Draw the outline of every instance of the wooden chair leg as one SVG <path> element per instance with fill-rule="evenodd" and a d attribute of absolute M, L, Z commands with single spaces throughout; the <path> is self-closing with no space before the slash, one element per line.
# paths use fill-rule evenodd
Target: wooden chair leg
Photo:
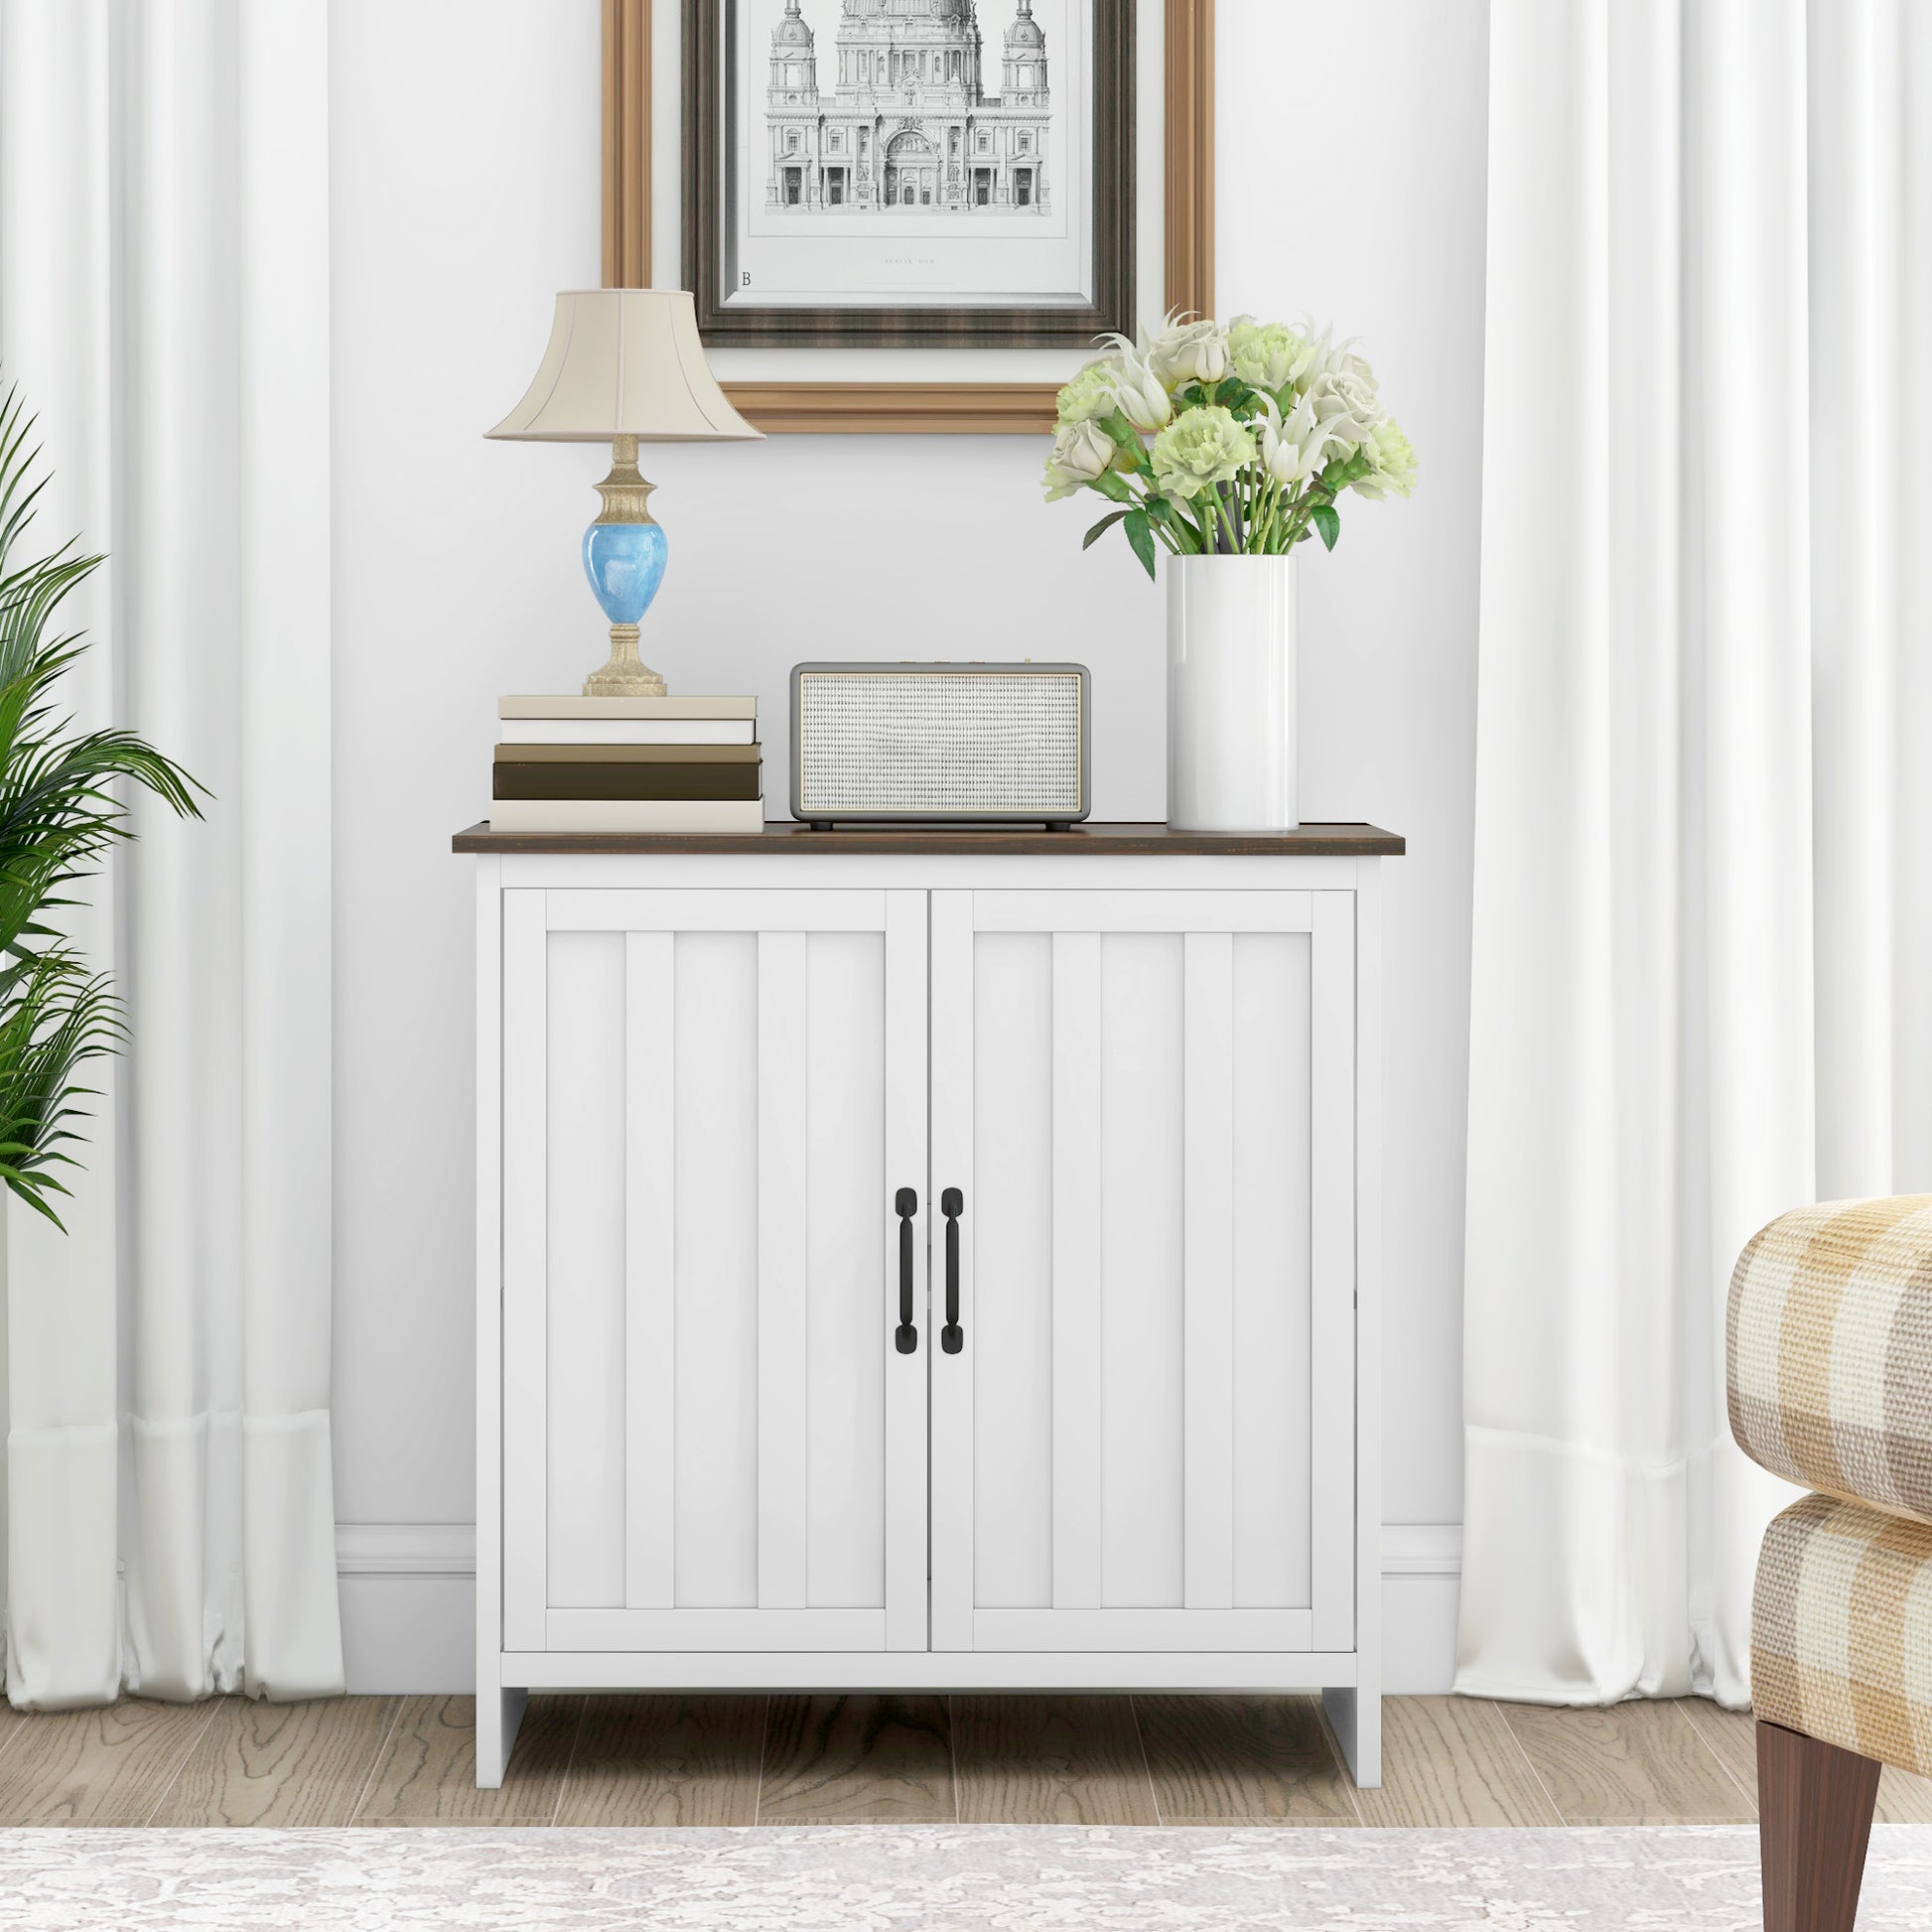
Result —
<path fill-rule="evenodd" d="M 1756 1725 L 1759 1823 L 1765 1932 L 1853 1932 L 1880 1773 L 1878 1762 L 1760 1720 Z"/>

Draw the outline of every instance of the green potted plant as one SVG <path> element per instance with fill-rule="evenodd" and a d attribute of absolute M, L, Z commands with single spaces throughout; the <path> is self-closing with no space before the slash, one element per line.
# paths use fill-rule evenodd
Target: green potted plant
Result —
<path fill-rule="evenodd" d="M 67 1193 L 58 1169 L 77 1165 L 69 1148 L 80 1142 L 90 1089 L 78 1081 L 89 1059 L 118 1049 L 127 1030 L 107 972 L 91 969 L 59 925 L 59 913 L 116 841 L 132 836 L 129 811 L 117 779 L 144 785 L 181 815 L 200 816 L 194 778 L 136 735 L 123 729 L 75 733 L 55 700 L 58 678 L 87 646 L 78 632 L 58 630 L 56 620 L 64 601 L 104 559 L 76 552 L 76 540 L 28 562 L 18 555 L 46 478 L 31 480 L 40 450 L 28 447 L 34 424 L 15 389 L 0 397 L 0 1179 L 19 1199 L 62 1226 L 50 1195 Z"/>

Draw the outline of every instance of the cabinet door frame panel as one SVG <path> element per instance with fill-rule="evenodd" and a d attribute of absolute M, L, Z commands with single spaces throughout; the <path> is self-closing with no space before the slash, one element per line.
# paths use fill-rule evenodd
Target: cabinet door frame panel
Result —
<path fill-rule="evenodd" d="M 809 1557 L 808 1411 L 809 1257 L 802 1235 L 808 1216 L 807 932 L 791 927 L 758 932 L 759 968 L 758 1120 L 758 1606 L 762 1610 L 805 1610 Z"/>
<path fill-rule="evenodd" d="M 515 888 L 502 892 L 501 1139 L 503 1172 L 521 1179 L 502 1194 L 502 1650 L 682 1652 L 924 1650 L 927 1642 L 927 1353 L 938 1341 L 927 1311 L 927 904 L 923 891 L 723 888 L 676 891 Z M 674 949 L 679 932 L 755 934 L 758 951 L 758 1183 L 757 1381 L 759 1415 L 756 1607 L 675 1602 L 675 1017 Z M 624 1561 L 621 1604 L 581 1607 L 549 1603 L 549 946 L 552 933 L 610 933 L 622 947 L 623 1013 L 613 1017 L 623 1063 Z M 815 1607 L 807 1601 L 807 1294 L 801 1233 L 808 1184 L 807 953 L 812 933 L 877 933 L 883 948 L 883 1156 L 877 1216 L 881 1293 L 874 1314 L 884 1380 L 879 1474 L 884 1502 L 883 1604 Z M 903 1357 L 893 1347 L 898 1289 L 896 1188 L 916 1188 L 914 1301 L 921 1349 Z"/>
<path fill-rule="evenodd" d="M 1236 1460 L 1233 1355 L 1235 1344 L 1234 1218 L 1234 933 L 1190 930 L 1184 936 L 1183 1055 L 1184 1264 L 1187 1292 L 1184 1312 L 1183 1375 L 1188 1438 L 1184 1476 L 1183 1603 L 1187 1609 L 1232 1610 L 1235 1606 L 1234 1507 Z M 1261 1647 L 1307 1647 L 1305 1631 L 1294 1644 Z"/>
<path fill-rule="evenodd" d="M 547 928 L 544 891 L 510 890 L 503 894 L 503 1012 L 502 1035 L 503 1141 L 505 1167 L 524 1183 L 505 1186 L 503 1203 L 503 1383 L 504 1640 L 506 1649 L 542 1648 L 547 1641 Z"/>
<path fill-rule="evenodd" d="M 1100 973 L 1101 937 L 1098 931 L 1070 930 L 1052 932 L 1052 1602 L 1054 1610 L 1097 1610 L 1102 1602 L 1103 1377 L 1099 1340 L 1104 1314 L 1102 1269 L 1102 1178 L 1099 1136 L 1094 1130 L 1102 1105 L 1101 1010 L 1089 995 Z"/>
<path fill-rule="evenodd" d="M 805 1652 L 874 1651 L 888 1649 L 886 1610 L 813 1608 L 767 1608 L 761 1607 L 680 1608 L 658 1611 L 622 1609 L 550 1609 L 547 1616 L 545 1649 L 603 1652 L 607 1650 L 755 1652 L 788 1650 Z"/>
<path fill-rule="evenodd" d="M 1311 1140 L 1311 1584 L 1314 1648 L 1350 1648 L 1355 1635 L 1356 1472 L 1356 1117 L 1355 910 L 1353 894 L 1315 893 L 1311 966 L 1311 1084 L 1319 1125 Z"/>
<path fill-rule="evenodd" d="M 974 1456 L 955 1449 L 974 1441 L 973 1376 L 941 1371 L 970 1354 L 978 1329 L 975 1300 L 974 1204 L 977 1199 L 971 1105 L 975 1072 L 975 1017 L 973 992 L 972 894 L 938 891 L 929 895 L 930 967 L 931 1184 L 936 1189 L 959 1186 L 967 1207 L 959 1223 L 961 1315 L 967 1345 L 961 1358 L 928 1357 L 931 1398 L 931 1466 L 930 1643 L 935 1652 L 971 1651 L 974 1548 L 973 1538 L 936 1534 L 940 1523 L 972 1525 L 976 1512 Z"/>
<path fill-rule="evenodd" d="M 1029 1652 L 1055 1649 L 1071 1651 L 1139 1653 L 1166 1649 L 1238 1652 L 1305 1651 L 1312 1648 L 1311 1610 L 1214 1609 L 1208 1620 L 1190 1606 L 1178 1608 L 1096 1607 L 1089 1609 L 974 1609 L 973 1650 Z"/>
<path fill-rule="evenodd" d="M 1048 891 L 978 891 L 974 893 L 974 930 L 981 932 L 1024 932 L 1135 934 L 1176 933 L 1192 930 L 1230 933 L 1310 932 L 1312 918 L 1311 894 L 1293 891 L 1133 890 L 1125 891 L 1076 889 Z"/>
<path fill-rule="evenodd" d="M 811 888 L 723 887 L 706 889 L 551 889 L 548 894 L 548 913 L 551 930 L 586 932 L 858 932 L 886 930 L 885 892 Z"/>
<path fill-rule="evenodd" d="M 975 946 L 980 933 L 1046 933 L 1052 948 L 1052 1471 L 1051 1607 L 979 1609 L 974 1577 L 974 1443 L 980 1408 L 970 1321 L 964 1354 L 933 1361 L 933 1642 L 935 1650 L 1291 1651 L 1351 1649 L 1356 1605 L 1355 1083 L 1354 897 L 1352 891 L 934 891 L 932 895 L 933 1187 L 970 1175 L 977 1109 Z M 1103 1605 L 1099 1329 L 1104 1313 L 1099 1235 L 1102 1037 L 1096 988 L 1105 937 L 1115 934 L 1172 933 L 1182 943 L 1183 1376 L 1185 1449 L 1181 1606 L 1173 1609 Z M 1234 1566 L 1233 1242 L 1234 946 L 1240 933 L 1310 936 L 1310 1321 L 1309 1606 L 1236 1608 Z M 969 1245 L 977 1200 L 969 1187 L 962 1229 L 962 1311 L 971 1306 L 975 1281 Z"/>
<path fill-rule="evenodd" d="M 672 1090 L 674 1067 L 669 1030 L 631 1027 L 628 1016 L 645 1012 L 670 1017 L 674 1007 L 674 933 L 636 930 L 625 933 L 625 1111 L 626 1605 L 632 1609 L 671 1609 L 674 1604 L 674 1493 L 654 1473 L 671 1465 L 675 1453 L 673 1393 L 675 1319 L 673 1270 L 675 1162 L 674 1108 L 660 1099 Z"/>
<path fill-rule="evenodd" d="M 887 1341 L 896 1306 L 880 1310 L 880 1329 L 886 1364 L 886 1649 L 922 1652 L 929 1642 L 930 1501 L 930 1363 L 939 1347 L 929 1289 L 930 1229 L 938 1220 L 930 1173 L 928 905 L 924 892 L 896 890 L 882 894 L 886 942 L 886 1137 L 888 1201 L 900 1184 L 916 1187 L 920 1198 L 914 1225 L 913 1307 L 920 1344 L 914 1353 L 900 1356 Z M 884 1282 L 889 1304 L 897 1302 L 897 1219 L 886 1215 Z"/>

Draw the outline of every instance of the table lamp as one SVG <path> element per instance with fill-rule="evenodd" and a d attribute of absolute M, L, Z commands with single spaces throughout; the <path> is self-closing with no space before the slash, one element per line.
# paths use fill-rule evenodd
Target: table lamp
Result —
<path fill-rule="evenodd" d="M 605 508 L 584 534 L 583 557 L 586 574 L 611 626 L 610 660 L 585 681 L 585 696 L 663 696 L 665 680 L 639 660 L 639 624 L 662 580 L 667 560 L 667 538 L 646 507 L 653 486 L 637 471 L 638 442 L 698 442 L 762 439 L 732 407 L 708 368 L 697 331 L 693 297 L 689 292 L 631 289 L 563 291 L 557 295 L 551 336 L 537 374 L 517 408 L 486 434 L 490 439 L 612 443 L 612 469 L 598 487 Z"/>

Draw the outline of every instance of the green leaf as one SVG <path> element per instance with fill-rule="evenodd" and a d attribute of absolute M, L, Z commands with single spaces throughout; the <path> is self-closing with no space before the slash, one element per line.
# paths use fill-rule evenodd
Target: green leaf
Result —
<path fill-rule="evenodd" d="M 1332 551 L 1339 536 L 1339 514 L 1332 505 L 1323 504 L 1314 506 L 1311 512 L 1311 520 L 1327 550 Z"/>
<path fill-rule="evenodd" d="M 1083 541 L 1083 550 L 1090 548 L 1099 537 L 1110 527 L 1130 514 L 1129 510 L 1122 509 L 1111 512 L 1101 518 L 1088 530 Z"/>
<path fill-rule="evenodd" d="M 1090 486 L 1112 500 L 1131 505 L 1136 501 L 1134 493 L 1124 478 L 1117 472 L 1109 470 L 1089 482 Z"/>
<path fill-rule="evenodd" d="M 49 1205 L 41 1198 L 29 1179 L 17 1177 L 10 1171 L 0 1174 L 14 1194 L 44 1216 L 64 1235 L 67 1231 L 65 1224 Z"/>
<path fill-rule="evenodd" d="M 68 1192 L 52 1170 L 79 1165 L 64 1147 L 83 1147 L 94 1091 L 79 1080 L 90 1059 L 119 1050 L 127 1030 L 105 975 L 92 975 L 48 919 L 49 909 L 81 902 L 73 885 L 97 873 L 107 852 L 133 834 L 121 780 L 144 786 L 178 814 L 200 816 L 197 781 L 131 732 L 118 729 L 72 734 L 62 677 L 87 646 L 79 633 L 59 631 L 54 619 L 64 602 L 103 561 L 70 542 L 24 562 L 21 546 L 47 479 L 34 477 L 39 452 L 17 390 L 0 394 L 0 1185 L 60 1226 L 47 1197 Z"/>
<path fill-rule="evenodd" d="M 1147 510 L 1143 507 L 1137 507 L 1126 514 L 1124 526 L 1130 543 L 1146 569 L 1151 580 L 1158 581 L 1154 541 Z"/>
<path fill-rule="evenodd" d="M 1181 554 L 1198 554 L 1200 547 L 1199 533 L 1196 527 L 1167 497 L 1156 495 L 1149 498 L 1146 506 L 1152 519 L 1168 530 L 1178 546 Z"/>

